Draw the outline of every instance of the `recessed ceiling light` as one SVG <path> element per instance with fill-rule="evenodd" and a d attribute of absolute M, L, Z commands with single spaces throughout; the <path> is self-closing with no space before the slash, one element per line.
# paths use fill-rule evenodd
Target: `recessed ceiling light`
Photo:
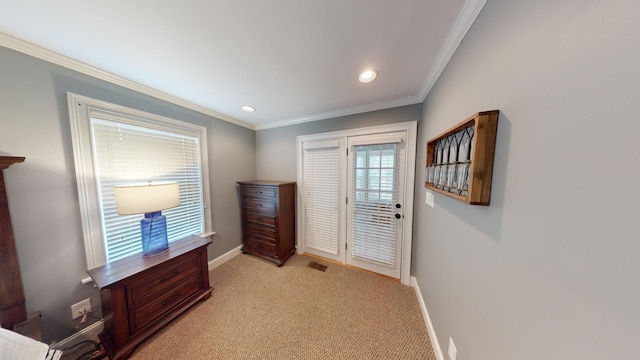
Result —
<path fill-rule="evenodd" d="M 255 108 L 251 106 L 245 105 L 241 107 L 243 111 L 248 112 L 254 112 L 255 110 Z"/>
<path fill-rule="evenodd" d="M 359 77 L 359 81 L 362 83 L 369 83 L 376 79 L 377 75 L 377 73 L 373 70 L 367 70 L 363 72 L 362 72 Z"/>

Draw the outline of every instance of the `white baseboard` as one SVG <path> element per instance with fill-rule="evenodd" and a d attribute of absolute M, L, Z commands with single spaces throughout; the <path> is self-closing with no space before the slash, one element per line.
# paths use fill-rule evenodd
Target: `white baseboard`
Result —
<path fill-rule="evenodd" d="M 100 320 L 64 339 L 52 345 L 52 347 L 59 350 L 67 348 L 86 340 L 92 340 L 98 336 L 103 329 L 103 320 Z"/>
<path fill-rule="evenodd" d="M 208 262 L 208 270 L 210 271 L 221 265 L 236 256 L 240 254 L 241 254 L 242 245 L 239 246 L 218 257 Z"/>
<path fill-rule="evenodd" d="M 411 286 L 414 287 L 419 303 L 423 317 L 429 336 L 431 343 L 433 349 L 437 360 L 445 360 L 436 335 L 434 328 L 427 310 L 426 304 L 422 296 L 419 286 L 418 286 L 416 277 L 412 276 L 411 279 Z"/>

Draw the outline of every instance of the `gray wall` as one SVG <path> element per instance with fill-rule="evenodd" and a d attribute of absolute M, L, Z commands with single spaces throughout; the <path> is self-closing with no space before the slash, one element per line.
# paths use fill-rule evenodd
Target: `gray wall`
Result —
<path fill-rule="evenodd" d="M 25 291 L 27 312 L 39 310 L 43 312 L 43 340 L 48 343 L 61 340 L 77 331 L 71 319 L 69 305 L 90 296 L 94 305 L 100 304 L 97 290 L 80 282 L 87 274 L 75 176 L 66 95 L 67 91 L 205 126 L 208 128 L 208 137 L 213 227 L 217 234 L 209 250 L 209 260 L 241 244 L 240 212 L 235 181 L 255 177 L 255 132 L 250 130 L 119 87 L 61 67 L 0 47 L 0 155 L 25 156 L 26 162 L 14 165 L 5 171 L 10 210 Z"/>
<path fill-rule="evenodd" d="M 257 178 L 296 180 L 295 136 L 300 135 L 421 119 L 416 180 L 424 178 L 424 142 L 478 110 L 501 109 L 491 207 L 472 207 L 437 194 L 435 210 L 424 206 L 424 188 L 419 180 L 416 185 L 413 268 L 445 354 L 449 336 L 455 340 L 460 360 L 636 358 L 640 328 L 639 242 L 634 222 L 640 197 L 634 186 L 640 175 L 636 134 L 640 127 L 634 119 L 640 84 L 637 14 L 640 8 L 636 0 L 549 1 L 489 0 L 436 85 L 423 105 L 416 105 L 333 119 L 253 132 L 0 47 L 0 155 L 27 156 L 26 162 L 12 166 L 5 175 L 29 311 L 42 310 L 45 341 L 60 340 L 76 331 L 70 319 L 69 305 L 88 296 L 98 305 L 97 290 L 78 282 L 86 273 L 65 95 L 68 91 L 208 126 L 214 231 L 219 232 L 209 250 L 210 260 L 241 243 L 236 180 Z"/>
<path fill-rule="evenodd" d="M 296 136 L 304 135 L 387 124 L 411 121 L 419 121 L 422 117 L 422 104 L 415 104 L 406 106 L 353 115 L 294 125 L 257 131 L 256 137 L 257 159 L 257 176 L 262 180 L 275 180 L 296 181 L 297 175 L 296 169 L 297 165 L 296 154 Z"/>
<path fill-rule="evenodd" d="M 626 359 L 639 358 L 640 305 L 640 239 L 637 225 L 639 196 L 637 185 L 640 174 L 638 103 L 640 91 L 639 2 L 635 0 L 541 1 L 489 0 L 425 102 L 418 153 L 418 179 L 424 178 L 424 142 L 479 110 L 500 109 L 491 203 L 490 207 L 472 207 L 435 193 L 436 208 L 424 206 L 425 188 L 416 183 L 413 268 L 446 357 L 449 336 L 456 342 L 459 360 Z"/>

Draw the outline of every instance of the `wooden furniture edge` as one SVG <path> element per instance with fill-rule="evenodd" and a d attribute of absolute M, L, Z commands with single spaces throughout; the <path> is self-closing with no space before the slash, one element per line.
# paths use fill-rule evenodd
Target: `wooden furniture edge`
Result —
<path fill-rule="evenodd" d="M 133 257 L 129 256 L 125 258 L 109 263 L 87 271 L 90 276 L 99 288 L 110 286 L 140 272 L 169 260 L 176 258 L 190 251 L 191 250 L 187 250 L 192 243 L 202 242 L 194 248 L 211 245 L 212 240 L 198 237 L 199 236 L 190 236 L 185 238 L 169 243 L 169 251 L 149 257 Z M 127 273 L 121 273 L 116 277 L 108 277 L 102 276 L 104 272 L 110 272 L 111 268 L 121 267 L 126 262 L 134 263 L 135 267 L 127 266 Z"/>
<path fill-rule="evenodd" d="M 14 331 L 15 325 L 23 323 L 28 320 L 28 315 L 26 309 L 26 302 L 19 261 L 11 217 L 6 190 L 5 183 L 4 171 L 13 164 L 25 161 L 25 157 L 0 156 L 0 247 L 4 251 L 1 257 L 4 261 L 2 265 L 2 272 L 0 281 L 6 282 L 2 289 L 8 291 L 0 297 L 3 303 L 0 303 L 0 321 L 2 327 Z"/>
<path fill-rule="evenodd" d="M 15 163 L 24 162 L 25 158 L 26 157 L 18 157 L 4 156 L 0 156 L 0 170 L 3 170 Z"/>

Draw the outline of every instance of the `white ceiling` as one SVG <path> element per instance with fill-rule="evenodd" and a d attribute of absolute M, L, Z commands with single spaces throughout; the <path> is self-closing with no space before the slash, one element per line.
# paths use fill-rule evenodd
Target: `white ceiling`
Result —
<path fill-rule="evenodd" d="M 329 0 L 315 1 L 293 0 L 187 0 L 179 1 L 157 0 L 0 0 L 0 44 L 173 102 L 251 128 L 260 129 L 421 102 L 484 4 L 485 0 Z M 370 84 L 360 84 L 357 79 L 360 72 L 369 68 L 377 69 L 379 77 Z M 253 113 L 242 112 L 241 105 L 251 105 L 258 110 Z"/>

